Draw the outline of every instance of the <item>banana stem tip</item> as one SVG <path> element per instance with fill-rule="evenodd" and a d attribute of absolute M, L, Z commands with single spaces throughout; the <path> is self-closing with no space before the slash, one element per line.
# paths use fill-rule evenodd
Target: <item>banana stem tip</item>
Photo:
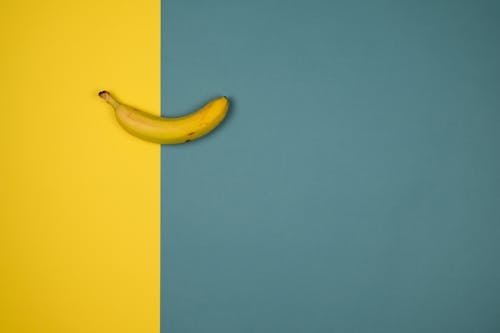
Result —
<path fill-rule="evenodd" d="M 102 99 L 108 100 L 110 96 L 110 93 L 108 91 L 104 90 L 102 91 L 101 91 L 98 93 L 99 97 L 104 98 Z"/>
<path fill-rule="evenodd" d="M 104 90 L 98 93 L 99 97 L 100 97 L 115 108 L 116 108 L 121 104 L 115 100 L 108 91 Z"/>

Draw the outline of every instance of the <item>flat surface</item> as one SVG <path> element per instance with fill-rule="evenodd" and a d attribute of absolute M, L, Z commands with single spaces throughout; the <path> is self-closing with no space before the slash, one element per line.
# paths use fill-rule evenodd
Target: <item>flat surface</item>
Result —
<path fill-rule="evenodd" d="M 216 95 L 229 95 L 233 102 L 230 118 L 211 137 L 179 147 L 165 147 L 162 152 L 163 266 L 162 331 L 169 333 L 319 333 L 500 332 L 500 149 L 500 3 L 493 1 L 373 1 L 167 0 L 163 2 L 162 34 L 163 62 L 162 113 L 171 115 L 189 112 Z"/>
<path fill-rule="evenodd" d="M 0 333 L 108 333 L 141 332 L 154 333 L 159 331 L 159 290 L 160 150 L 158 146 L 141 142 L 124 132 L 115 120 L 110 107 L 96 95 L 100 89 L 109 89 L 126 102 L 160 113 L 160 3 L 156 1 L 115 0 L 103 1 L 28 1 L 1 1 L 0 6 L 0 39 L 2 47 L 0 54 L 0 150 L 1 154 L 0 175 Z"/>

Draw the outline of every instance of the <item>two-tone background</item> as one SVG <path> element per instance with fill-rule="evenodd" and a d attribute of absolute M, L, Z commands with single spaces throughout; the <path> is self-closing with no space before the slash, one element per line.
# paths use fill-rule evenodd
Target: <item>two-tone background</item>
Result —
<path fill-rule="evenodd" d="M 470 332 L 500 332 L 500 24 L 500 4 L 495 1 L 329 1 L 125 0 L 71 2 L 54 0 L 39 2 L 1 2 L 0 103 L 0 332 L 92 332 L 245 333 Z M 133 138 L 118 126 L 108 105 L 96 97 L 100 89 L 107 89 L 129 103 L 162 115 L 186 114 L 216 95 L 228 95 L 233 102 L 229 118 L 217 131 L 202 140 L 180 146 L 162 147 Z"/>

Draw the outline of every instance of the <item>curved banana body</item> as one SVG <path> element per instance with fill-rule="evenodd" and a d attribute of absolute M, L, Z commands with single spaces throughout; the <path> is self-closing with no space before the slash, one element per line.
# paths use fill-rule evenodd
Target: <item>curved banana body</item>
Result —
<path fill-rule="evenodd" d="M 226 96 L 214 99 L 198 110 L 185 116 L 177 117 L 164 117 L 156 116 L 121 103 L 114 99 L 108 91 L 100 91 L 99 96 L 112 106 L 119 124 L 127 131 L 135 136 L 148 141 L 163 144 L 177 144 L 189 142 L 199 138 L 207 134 L 217 127 L 225 117 L 227 113 L 229 105 L 229 101 Z"/>

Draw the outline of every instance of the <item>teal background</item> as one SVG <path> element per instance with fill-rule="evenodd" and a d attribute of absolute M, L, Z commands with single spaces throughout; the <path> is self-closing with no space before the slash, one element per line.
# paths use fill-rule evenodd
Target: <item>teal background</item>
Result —
<path fill-rule="evenodd" d="M 213 97 L 227 94 L 233 102 L 230 116 L 220 128 L 204 139 L 181 146 L 162 146 L 162 333 L 197 333 L 410 332 L 500 332 L 500 1 L 386 1 L 167 0 L 162 3 L 162 110 L 164 115 L 187 114 Z"/>

